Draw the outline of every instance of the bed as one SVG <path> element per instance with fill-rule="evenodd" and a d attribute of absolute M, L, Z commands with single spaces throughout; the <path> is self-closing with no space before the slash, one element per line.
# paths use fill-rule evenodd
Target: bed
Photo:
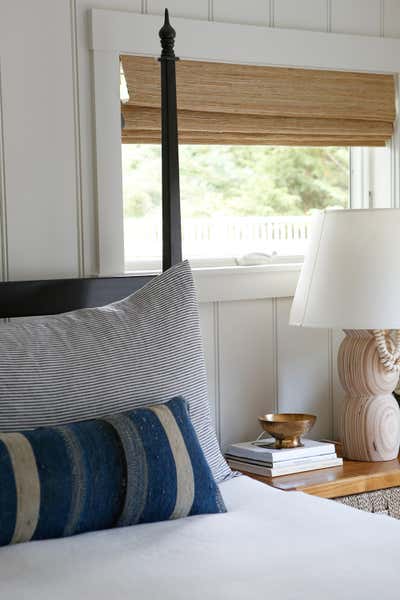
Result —
<path fill-rule="evenodd" d="M 0 548 L 0 597 L 9 600 L 71 600 L 125 600 L 129 598 L 179 600 L 188 598 L 218 600 L 274 597 L 319 599 L 323 597 L 360 599 L 396 597 L 400 583 L 400 521 L 368 514 L 325 500 L 298 493 L 288 493 L 273 489 L 243 475 L 222 482 L 219 487 L 227 508 L 227 513 L 193 516 L 183 519 L 113 529 L 56 540 L 31 542 Z M 78 309 L 100 306 L 123 298 L 149 282 L 150 277 L 112 277 L 102 278 L 0 283 L 0 318 L 7 318 L 55 315 Z M 161 44 L 163 196 L 163 270 L 181 261 L 181 246 L 174 40 L 175 35 L 166 13 L 165 23 L 160 32 Z"/>
<path fill-rule="evenodd" d="M 37 542 L 0 549 L 0 569 L 1 597 L 10 600 L 38 599 L 43 600 L 125 600 L 129 598 L 177 600 L 240 600 L 258 598 L 309 599 L 384 600 L 397 597 L 400 581 L 400 523 L 387 517 L 378 517 L 325 500 L 300 493 L 281 492 L 241 475 L 220 485 L 228 510 L 225 515 L 210 515 L 86 534 L 62 540 Z"/>

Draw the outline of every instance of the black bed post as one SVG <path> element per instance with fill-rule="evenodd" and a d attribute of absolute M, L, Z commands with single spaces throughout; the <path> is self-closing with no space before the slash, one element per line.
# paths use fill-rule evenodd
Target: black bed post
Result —
<path fill-rule="evenodd" d="M 174 54 L 174 45 L 176 32 L 170 24 L 168 10 L 165 8 L 165 22 L 159 33 L 162 49 L 160 60 L 161 66 L 161 103 L 162 125 L 162 208 L 163 230 L 163 271 L 182 260 L 181 224 L 180 203 L 179 172 L 177 114 L 175 62 L 179 59 Z"/>

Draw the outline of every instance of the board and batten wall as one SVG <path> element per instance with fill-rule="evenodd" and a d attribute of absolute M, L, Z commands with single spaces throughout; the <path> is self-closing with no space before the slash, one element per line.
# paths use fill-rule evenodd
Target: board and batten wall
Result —
<path fill-rule="evenodd" d="M 97 274 L 97 214 L 94 163 L 95 144 L 91 55 L 88 49 L 89 8 L 103 8 L 161 15 L 166 3 L 172 15 L 194 19 L 378 36 L 400 37 L 400 0 L 167 0 L 24 0 L 3 0 L 0 4 L 0 276 L 4 279 L 46 278 Z M 201 303 L 201 318 L 209 381 L 210 401 L 219 437 L 224 447 L 229 441 L 250 438 L 258 432 L 256 415 L 269 411 L 311 411 L 319 416 L 313 435 L 326 437 L 336 434 L 341 394 L 336 372 L 336 356 L 340 335 L 328 331 L 291 328 L 288 323 L 291 298 L 267 298 L 213 301 Z"/>

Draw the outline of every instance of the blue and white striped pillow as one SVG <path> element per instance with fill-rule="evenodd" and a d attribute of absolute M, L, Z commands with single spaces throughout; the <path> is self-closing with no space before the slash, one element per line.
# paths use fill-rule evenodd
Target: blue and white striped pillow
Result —
<path fill-rule="evenodd" d="M 183 396 L 189 403 L 192 422 L 215 479 L 219 482 L 233 476 L 220 451 L 211 419 L 207 395 L 207 382 L 201 335 L 197 295 L 189 263 L 186 261 L 173 267 L 127 298 L 103 307 L 78 310 L 60 315 L 13 321 L 0 326 L 0 431 L 9 432 L 62 425 L 88 419 L 94 419 L 150 405 L 163 403 L 175 396 Z"/>
<path fill-rule="evenodd" d="M 102 529 L 179 518 L 198 514 L 226 512 L 225 506 L 202 450 L 189 416 L 187 401 L 178 396 L 165 404 L 142 408 L 106 418 L 29 431 L 0 434 L 0 545 L 62 537 Z"/>

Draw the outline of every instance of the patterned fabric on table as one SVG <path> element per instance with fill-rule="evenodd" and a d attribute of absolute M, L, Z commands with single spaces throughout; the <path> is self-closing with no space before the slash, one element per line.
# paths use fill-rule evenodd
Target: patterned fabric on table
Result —
<path fill-rule="evenodd" d="M 178 518 L 198 514 L 226 512 L 225 506 L 190 420 L 186 400 L 175 398 L 165 404 L 140 409 L 98 420 L 86 421 L 53 428 L 42 428 L 32 431 L 0 434 L 0 545 L 43 539 L 57 538 L 96 530 Z"/>
<path fill-rule="evenodd" d="M 89 419 L 99 418 L 149 405 L 162 403 L 176 396 L 182 396 L 189 402 L 191 418 L 202 448 L 217 482 L 231 477 L 231 472 L 220 451 L 211 419 L 207 395 L 207 383 L 199 316 L 198 299 L 189 263 L 185 261 L 173 267 L 127 298 L 104 307 L 79 310 L 64 314 L 12 322 L 0 326 L 0 431 L 7 432 L 54 426 Z"/>
<path fill-rule="evenodd" d="M 395 487 L 393 488 L 385 489 L 342 497 L 335 499 L 337 501 L 351 507 L 368 512 L 380 514 L 384 514 L 397 519 L 400 519 L 400 487 Z"/>

